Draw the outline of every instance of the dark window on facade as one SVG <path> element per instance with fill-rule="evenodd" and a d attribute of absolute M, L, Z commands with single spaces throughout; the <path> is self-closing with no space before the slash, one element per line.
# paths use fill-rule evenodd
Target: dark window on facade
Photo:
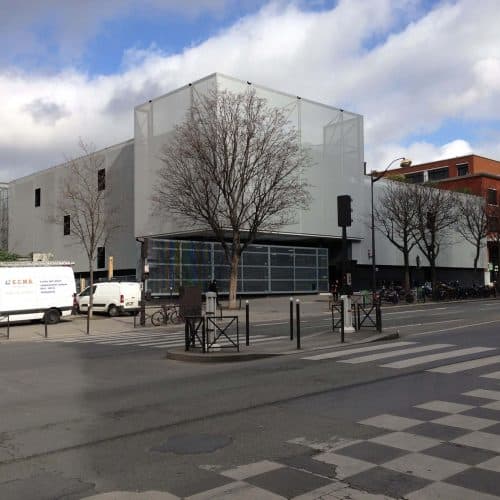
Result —
<path fill-rule="evenodd" d="M 98 247 L 97 250 L 97 268 L 100 269 L 105 268 L 105 247 Z"/>
<path fill-rule="evenodd" d="M 36 188 L 35 191 L 35 207 L 39 207 L 41 203 L 41 190 L 40 188 Z"/>
<path fill-rule="evenodd" d="M 408 182 L 413 183 L 423 183 L 424 181 L 424 173 L 422 172 L 414 172 L 416 173 L 407 174 L 406 173 L 405 178 Z"/>
<path fill-rule="evenodd" d="M 466 162 L 465 164 L 458 164 L 456 165 L 457 169 L 457 175 L 460 176 L 464 176 L 469 174 L 469 166 Z"/>
<path fill-rule="evenodd" d="M 488 204 L 493 205 L 497 205 L 497 190 L 495 189 L 489 188 L 487 191 L 487 200 Z"/>
<path fill-rule="evenodd" d="M 105 169 L 99 169 L 98 172 L 98 190 L 101 191 L 105 189 L 106 181 L 106 174 Z"/>
<path fill-rule="evenodd" d="M 441 168 L 428 171 L 428 175 L 429 181 L 436 181 L 448 178 L 449 176 L 449 171 L 448 167 L 443 167 L 445 168 Z"/>
<path fill-rule="evenodd" d="M 70 215 L 66 215 L 64 216 L 63 229 L 63 234 L 65 235 L 69 235 L 70 233 Z"/>

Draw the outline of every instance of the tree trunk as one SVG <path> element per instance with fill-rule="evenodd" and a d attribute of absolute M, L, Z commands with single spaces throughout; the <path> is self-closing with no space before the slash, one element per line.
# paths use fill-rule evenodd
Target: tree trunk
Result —
<path fill-rule="evenodd" d="M 476 244 L 476 253 L 474 259 L 474 266 L 473 270 L 475 275 L 477 271 L 477 264 L 479 259 L 480 253 L 480 242 Z"/>
<path fill-rule="evenodd" d="M 238 249 L 235 249 L 233 242 L 233 247 L 231 259 L 230 286 L 229 284 L 229 309 L 237 309 L 237 297 L 238 275 L 238 268 L 240 257 Z"/>
<path fill-rule="evenodd" d="M 94 279 L 93 272 L 94 272 L 93 268 L 93 264 L 92 260 L 89 260 L 89 283 L 90 289 L 89 298 L 88 317 L 92 319 L 93 311 L 93 289 Z"/>
<path fill-rule="evenodd" d="M 408 292 L 410 289 L 410 274 L 409 257 L 409 253 L 407 252 L 403 252 L 404 260 L 404 284 L 405 292 Z"/>

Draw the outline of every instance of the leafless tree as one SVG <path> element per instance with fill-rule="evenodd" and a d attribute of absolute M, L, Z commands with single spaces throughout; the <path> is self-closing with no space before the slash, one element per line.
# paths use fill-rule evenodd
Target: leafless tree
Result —
<path fill-rule="evenodd" d="M 105 159 L 102 153 L 96 152 L 95 147 L 80 139 L 79 144 L 82 156 L 75 159 L 68 159 L 67 168 L 59 196 L 54 222 L 60 224 L 69 223 L 69 237 L 83 249 L 88 260 L 90 293 L 89 298 L 88 318 L 92 317 L 93 297 L 94 271 L 95 261 L 97 257 L 98 247 L 104 246 L 119 227 L 116 216 L 117 209 L 109 204 L 109 186 L 105 186 Z M 87 321 L 87 334 L 89 329 Z"/>
<path fill-rule="evenodd" d="M 405 290 L 409 291 L 410 285 L 410 252 L 417 243 L 415 238 L 417 206 L 413 197 L 414 185 L 395 180 L 390 180 L 385 185 L 382 193 L 375 209 L 375 219 L 377 227 L 387 238 L 392 244 L 402 252 L 404 264 L 404 282 Z"/>
<path fill-rule="evenodd" d="M 436 270 L 436 261 L 440 251 L 443 246 L 450 243 L 451 229 L 455 223 L 457 218 L 456 203 L 457 205 L 457 193 L 435 187 L 418 185 L 414 187 L 414 201 L 416 205 L 416 219 L 414 236 L 420 249 L 428 260 L 431 272 L 431 278 L 434 295 L 436 292 L 437 279 Z"/>
<path fill-rule="evenodd" d="M 283 110 L 269 106 L 266 100 L 258 97 L 253 90 L 238 94 L 227 91 L 215 91 L 196 97 L 184 122 L 176 127 L 172 138 L 164 147 L 162 157 L 163 165 L 159 172 L 153 200 L 156 210 L 173 216 L 192 226 L 211 229 L 215 237 L 221 244 L 230 267 L 229 308 L 236 307 L 238 265 L 242 253 L 261 231 L 274 230 L 295 220 L 296 210 L 309 207 L 310 197 L 303 173 L 310 163 L 309 157 L 301 147 L 297 132 L 288 120 Z"/>
<path fill-rule="evenodd" d="M 461 194 L 457 199 L 457 214 L 456 229 L 463 238 L 474 246 L 475 250 L 474 261 L 474 272 L 476 272 L 481 249 L 485 247 L 487 238 L 489 231 L 489 222 L 488 211 L 484 197 L 466 194 Z"/>

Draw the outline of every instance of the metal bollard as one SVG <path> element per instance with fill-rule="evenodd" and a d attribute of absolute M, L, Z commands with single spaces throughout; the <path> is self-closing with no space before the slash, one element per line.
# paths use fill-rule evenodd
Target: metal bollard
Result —
<path fill-rule="evenodd" d="M 189 351 L 189 320 L 186 320 L 185 325 L 185 351 Z"/>
<path fill-rule="evenodd" d="M 344 343 L 345 338 L 344 325 L 344 301 L 343 299 L 340 301 L 341 305 L 341 326 L 340 330 L 341 334 L 341 343 Z"/>
<path fill-rule="evenodd" d="M 382 317 L 381 312 L 380 303 L 378 303 L 376 309 L 376 329 L 378 332 L 382 332 Z"/>
<path fill-rule="evenodd" d="M 360 308 L 360 304 L 357 304 L 357 330 L 359 331 L 361 328 Z"/>
<path fill-rule="evenodd" d="M 300 350 L 301 348 L 300 327 L 300 302 L 298 298 L 296 301 L 296 331 L 297 345 L 297 349 Z"/>
<path fill-rule="evenodd" d="M 7 338 L 9 341 L 10 337 L 10 315 L 7 315 Z"/>
<path fill-rule="evenodd" d="M 293 331 L 293 297 L 290 297 L 290 340 L 293 340 L 294 336 Z"/>
<path fill-rule="evenodd" d="M 47 338 L 48 338 L 47 320 L 47 315 L 45 312 L 44 319 L 44 337 Z"/>
<path fill-rule="evenodd" d="M 246 300 L 246 346 L 249 346 L 250 335 L 249 330 L 249 302 L 250 301 Z"/>

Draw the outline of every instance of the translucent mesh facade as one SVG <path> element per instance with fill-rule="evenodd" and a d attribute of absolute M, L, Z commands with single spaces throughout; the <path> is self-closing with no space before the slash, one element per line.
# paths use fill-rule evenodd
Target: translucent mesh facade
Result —
<path fill-rule="evenodd" d="M 285 246 L 251 245 L 242 255 L 239 267 L 238 293 L 266 293 L 315 292 L 328 290 L 328 250 L 324 248 L 308 248 Z M 216 279 L 218 291 L 223 293 L 228 291 L 230 268 L 226 261 L 223 249 L 218 242 L 203 242 L 154 238 L 150 240 L 148 260 L 150 271 L 147 288 L 154 295 L 168 295 L 171 290 L 176 293 L 181 285 L 200 285 L 205 292 L 211 280 Z"/>
<path fill-rule="evenodd" d="M 167 145 L 175 126 L 186 118 L 191 102 L 208 91 L 213 89 L 243 92 L 251 88 L 271 106 L 283 108 L 290 122 L 290 126 L 297 129 L 303 146 L 310 154 L 313 163 L 306 176 L 311 186 L 312 203 L 309 210 L 297 211 L 294 224 L 281 228 L 280 232 L 334 238 L 341 238 L 341 231 L 337 225 L 336 198 L 338 194 L 350 194 L 353 199 L 354 223 L 349 232 L 350 238 L 362 238 L 364 234 L 361 210 L 366 204 L 363 188 L 363 121 L 361 116 L 349 112 L 269 89 L 219 74 L 210 76 L 139 106 L 135 110 L 135 236 L 176 235 L 184 233 L 186 228 L 169 217 L 156 215 L 152 209 L 151 197 L 161 163 L 161 150 Z"/>

